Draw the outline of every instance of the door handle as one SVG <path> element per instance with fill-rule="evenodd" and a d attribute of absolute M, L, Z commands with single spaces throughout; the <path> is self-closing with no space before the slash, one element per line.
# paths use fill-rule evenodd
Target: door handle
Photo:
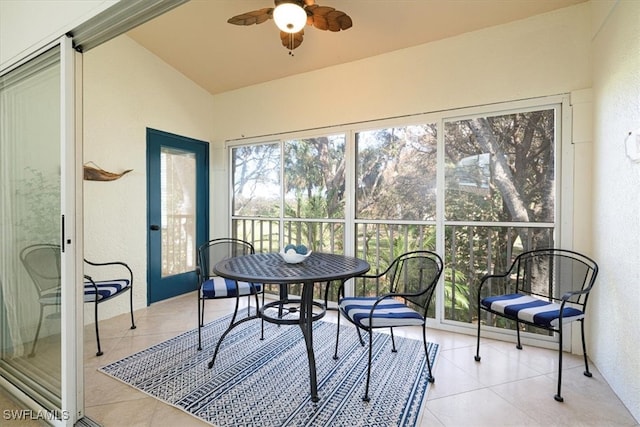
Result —
<path fill-rule="evenodd" d="M 160 226 L 155 224 L 154 224 L 150 226 L 150 230 L 155 231 L 156 231 L 160 230 Z"/>

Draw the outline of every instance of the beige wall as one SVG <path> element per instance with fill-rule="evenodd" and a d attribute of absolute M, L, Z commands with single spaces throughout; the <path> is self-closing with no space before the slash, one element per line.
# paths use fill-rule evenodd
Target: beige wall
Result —
<path fill-rule="evenodd" d="M 587 3 L 540 16 L 354 62 L 221 94 L 215 97 L 214 137 L 219 140 L 246 137 L 397 116 L 564 93 L 591 87 L 589 31 L 590 27 L 590 10 Z"/>
<path fill-rule="evenodd" d="M 108 182 L 84 181 L 85 258 L 96 260 L 123 260 L 130 264 L 135 274 L 134 304 L 137 309 L 146 306 L 147 234 L 146 172 L 146 131 L 147 127 L 206 141 L 210 139 L 213 110 L 210 94 L 127 37 L 121 36 L 84 54 L 84 162 L 92 161 L 104 169 L 117 172 L 127 169 L 134 170 L 119 180 Z M 128 311 L 128 299 L 119 298 L 101 306 L 101 318 Z M 92 323 L 91 307 L 85 307 L 85 320 Z"/>
<path fill-rule="evenodd" d="M 590 356 L 602 374 L 637 420 L 640 420 L 640 325 L 640 200 L 640 163 L 634 163 L 624 155 L 624 140 L 629 131 L 640 129 L 640 2 L 633 0 L 621 0 L 617 2 L 594 2 L 594 22 L 593 51 L 595 145 L 594 150 L 593 190 L 594 196 L 593 213 L 594 253 L 601 266 L 600 275 L 592 302 L 595 316 L 589 321 L 590 339 Z"/>

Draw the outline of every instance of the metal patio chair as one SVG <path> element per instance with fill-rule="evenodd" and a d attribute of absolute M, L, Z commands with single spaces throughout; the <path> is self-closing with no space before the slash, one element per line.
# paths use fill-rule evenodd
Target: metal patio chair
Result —
<path fill-rule="evenodd" d="M 44 316 L 44 309 L 48 307 L 55 307 L 59 310 L 61 303 L 61 246 L 49 244 L 34 244 L 23 249 L 20 254 L 20 258 L 36 289 L 40 306 L 39 320 L 32 346 L 30 357 L 34 356 Z M 95 328 L 97 345 L 96 357 L 103 354 L 100 343 L 98 305 L 115 297 L 129 292 L 130 299 L 131 329 L 135 329 L 133 310 L 133 273 L 127 264 L 118 261 L 114 262 L 100 263 L 92 262 L 85 259 L 85 273 L 90 271 L 91 275 L 85 274 L 83 285 L 84 303 L 94 303 Z"/>
<path fill-rule="evenodd" d="M 595 261 L 577 252 L 553 248 L 527 251 L 517 256 L 507 271 L 503 273 L 485 275 L 481 280 L 478 292 L 478 321 L 476 361 L 481 361 L 480 353 L 481 310 L 516 322 L 517 348 L 522 349 L 520 337 L 521 333 L 521 324 L 532 326 L 558 334 L 558 371 L 557 392 L 554 397 L 557 402 L 563 402 L 561 391 L 563 344 L 563 326 L 579 320 L 581 328 L 583 354 L 585 366 L 584 376 L 590 377 L 584 332 L 584 319 L 586 315 L 587 303 L 598 273 L 598 267 Z"/>
<path fill-rule="evenodd" d="M 216 299 L 235 298 L 235 307 L 229 328 L 235 323 L 241 297 L 247 296 L 247 316 L 251 316 L 251 296 L 255 298 L 256 313 L 259 308 L 258 294 L 262 294 L 262 301 L 264 305 L 264 285 L 260 283 L 252 283 L 227 279 L 216 275 L 213 269 L 217 263 L 227 258 L 256 253 L 251 243 L 236 238 L 217 238 L 209 241 L 198 248 L 198 265 L 197 269 L 199 286 L 198 295 L 198 350 L 202 350 L 202 337 L 201 330 L 204 325 L 204 318 L 205 300 Z"/>
<path fill-rule="evenodd" d="M 370 401 L 369 390 L 371 373 L 373 333 L 374 329 L 390 328 L 393 352 L 397 352 L 393 333 L 394 328 L 408 326 L 421 326 L 429 377 L 428 381 L 432 383 L 435 379 L 431 370 L 426 337 L 426 319 L 428 309 L 438 282 L 443 270 L 443 261 L 437 253 L 425 250 L 409 252 L 398 256 L 384 272 L 374 275 L 363 275 L 356 278 L 357 281 L 364 280 L 363 289 L 368 289 L 369 283 L 374 287 L 376 295 L 370 296 L 344 297 L 344 282 L 339 291 L 340 298 L 338 304 L 339 308 L 334 359 L 338 359 L 338 347 L 340 320 L 341 314 L 356 326 L 362 347 L 364 343 L 359 330 L 369 331 L 368 366 L 364 401 Z M 382 294 L 376 291 L 381 288 L 385 290 Z M 381 286 L 380 282 L 388 284 L 388 287 Z"/>

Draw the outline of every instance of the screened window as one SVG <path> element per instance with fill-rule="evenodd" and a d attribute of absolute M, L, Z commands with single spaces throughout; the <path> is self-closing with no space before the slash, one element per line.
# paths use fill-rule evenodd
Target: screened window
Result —
<path fill-rule="evenodd" d="M 476 108 L 480 113 L 453 111 L 415 117 L 361 130 L 354 127 L 337 134 L 232 146 L 234 192 L 232 221 L 234 233 L 255 243 L 258 250 L 277 252 L 283 243 L 304 243 L 314 250 L 349 254 L 368 260 L 372 273 L 383 271 L 395 257 L 405 252 L 424 249 L 438 252 L 445 261 L 443 284 L 429 314 L 439 322 L 452 321 L 457 325 L 470 327 L 477 322 L 492 324 L 492 318 L 477 319 L 475 288 L 484 274 L 503 271 L 515 256 L 525 250 L 555 246 L 559 235 L 557 223 L 558 164 L 561 100 L 557 96 L 555 104 L 543 103 L 538 108 L 534 101 L 496 107 L 499 113 L 491 113 L 488 107 Z M 511 329 L 515 325 L 499 325 Z"/>
<path fill-rule="evenodd" d="M 280 172 L 281 166 L 280 145 L 276 143 L 265 144 L 237 147 L 232 150 L 233 216 L 279 217 L 280 197 Z"/>
<path fill-rule="evenodd" d="M 554 198 L 555 184 L 554 152 L 555 148 L 555 109 L 542 110 L 496 116 L 478 117 L 445 123 L 446 182 L 445 209 L 446 220 L 469 221 L 552 222 L 554 218 L 555 202 Z"/>
<path fill-rule="evenodd" d="M 345 134 L 322 137 L 288 140 L 284 142 L 284 190 L 285 216 L 295 218 L 345 218 L 344 210 L 345 180 Z"/>
<path fill-rule="evenodd" d="M 416 125 L 359 132 L 355 136 L 357 148 L 356 171 L 356 217 L 362 219 L 431 220 L 435 220 L 436 207 L 437 163 L 437 127 L 432 124 L 427 125 Z"/>
<path fill-rule="evenodd" d="M 445 184 L 444 212 L 445 260 L 448 268 L 445 274 L 445 318 L 469 323 L 476 321 L 475 286 L 486 272 L 503 272 L 509 266 L 513 257 L 525 250 L 554 247 L 556 176 L 555 160 L 557 127 L 555 107 L 538 110 L 517 112 L 499 115 L 486 115 L 444 122 Z M 491 316 L 484 314 L 483 323 L 492 323 Z"/>

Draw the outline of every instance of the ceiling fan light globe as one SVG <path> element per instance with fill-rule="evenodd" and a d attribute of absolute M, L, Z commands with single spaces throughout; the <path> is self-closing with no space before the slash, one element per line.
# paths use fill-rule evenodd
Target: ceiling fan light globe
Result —
<path fill-rule="evenodd" d="M 307 19 L 307 15 L 303 8 L 294 3 L 280 3 L 273 11 L 273 18 L 278 28 L 282 31 L 289 33 L 297 33 L 305 26 Z"/>

